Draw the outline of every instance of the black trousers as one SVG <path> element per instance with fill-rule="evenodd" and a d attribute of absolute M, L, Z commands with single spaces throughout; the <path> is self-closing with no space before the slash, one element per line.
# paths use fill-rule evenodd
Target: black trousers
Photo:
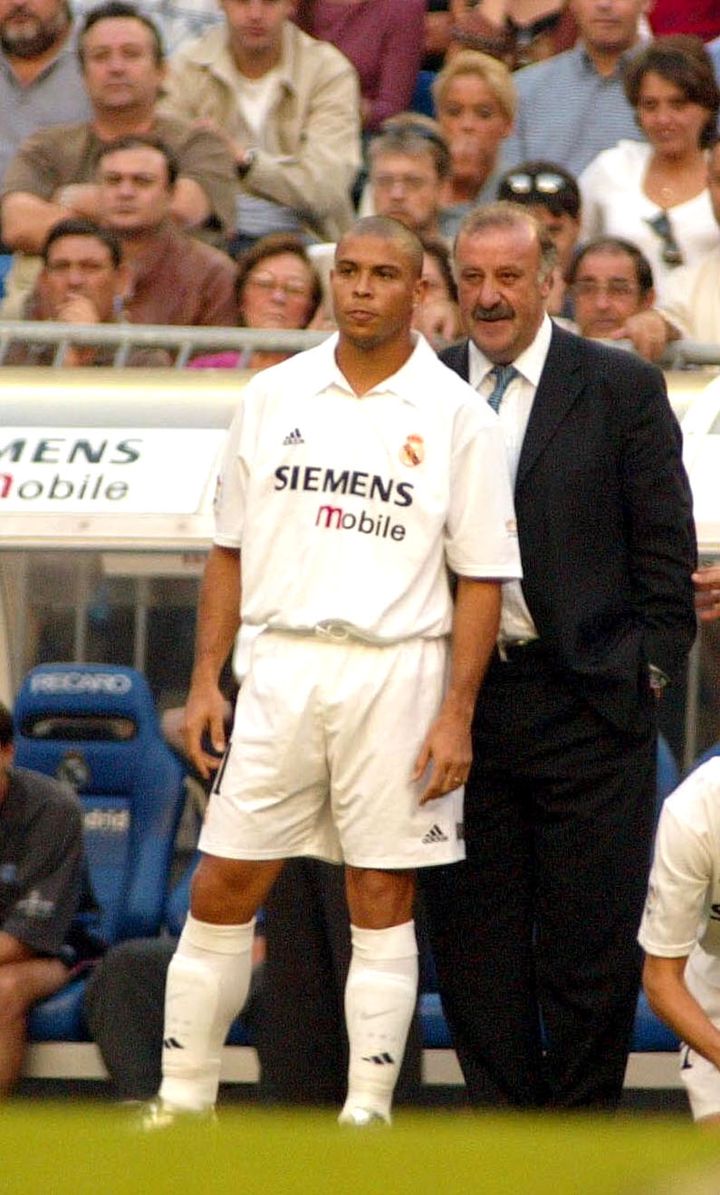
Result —
<path fill-rule="evenodd" d="M 640 736 L 624 735 L 575 694 L 543 651 L 528 648 L 507 662 L 492 661 L 478 704 L 474 722 L 474 761 L 465 796 L 466 862 L 420 872 L 441 994 L 472 1103 L 477 1106 L 556 1107 L 613 1107 L 620 1097 L 639 987 L 641 954 L 635 939 L 645 896 L 655 812 L 656 739 L 652 698 L 648 691 L 646 729 Z"/>
<path fill-rule="evenodd" d="M 242 1015 L 258 1051 L 261 1070 L 260 1096 L 274 1103 L 315 1105 L 340 1104 L 344 1099 L 347 1080 L 348 1048 L 343 1009 L 345 985 L 351 950 L 343 868 L 311 859 L 291 859 L 287 863 L 265 906 L 266 960 L 254 974 L 250 996 Z M 157 1093 L 161 1075 L 161 1051 L 166 973 L 177 943 L 169 939 L 143 939 L 121 943 L 109 951 L 89 981 L 85 1005 L 90 1032 L 99 1047 L 119 1099 L 146 1099 Z M 421 1051 L 420 1031 L 416 1021 L 411 1029 L 396 1092 L 397 1101 L 417 1101 L 420 1087 Z"/>

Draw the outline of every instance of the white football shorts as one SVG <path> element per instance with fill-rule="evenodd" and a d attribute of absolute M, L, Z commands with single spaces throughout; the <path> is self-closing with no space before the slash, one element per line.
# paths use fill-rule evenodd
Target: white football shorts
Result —
<path fill-rule="evenodd" d="M 402 869 L 453 862 L 464 857 L 461 789 L 420 807 L 419 798 L 430 772 L 414 783 L 410 778 L 425 735 L 440 707 L 447 671 L 447 642 L 443 639 L 415 639 L 381 647 L 350 639 L 337 640 L 268 630 L 253 645 L 250 671 L 238 695 L 232 739 L 211 794 L 199 845 L 202 852 L 228 858 L 263 860 L 306 855 L 378 869 Z"/>

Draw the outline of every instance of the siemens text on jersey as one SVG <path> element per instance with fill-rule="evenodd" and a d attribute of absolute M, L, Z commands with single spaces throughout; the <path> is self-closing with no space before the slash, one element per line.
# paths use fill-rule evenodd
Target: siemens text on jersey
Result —
<path fill-rule="evenodd" d="M 412 492 L 415 487 L 410 483 L 354 470 L 337 470 L 320 466 L 292 466 L 282 465 L 275 470 L 275 490 L 285 489 L 346 494 L 368 499 L 377 499 L 401 507 L 410 506 L 413 501 Z"/>

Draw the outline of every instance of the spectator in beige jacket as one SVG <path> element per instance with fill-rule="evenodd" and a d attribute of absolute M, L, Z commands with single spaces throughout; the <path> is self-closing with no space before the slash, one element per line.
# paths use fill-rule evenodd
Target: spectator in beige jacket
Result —
<path fill-rule="evenodd" d="M 268 232 L 308 230 L 322 241 L 336 241 L 353 219 L 350 192 L 360 164 L 360 107 L 357 74 L 346 58 L 332 46 L 310 38 L 291 23 L 292 0 L 279 0 L 262 4 L 222 0 L 225 22 L 182 49 L 172 62 L 162 109 L 166 114 L 201 123 L 225 136 L 236 165 L 237 176 L 235 249 L 243 249 Z"/>

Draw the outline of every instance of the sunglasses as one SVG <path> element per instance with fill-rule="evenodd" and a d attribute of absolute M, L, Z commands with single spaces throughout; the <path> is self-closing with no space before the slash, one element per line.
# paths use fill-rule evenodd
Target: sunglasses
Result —
<path fill-rule="evenodd" d="M 548 171 L 533 173 L 526 171 L 517 171 L 505 176 L 501 183 L 501 190 L 509 190 L 512 194 L 525 196 L 535 193 L 541 195 L 556 195 L 571 190 L 567 179 L 560 174 Z"/>
<path fill-rule="evenodd" d="M 663 244 L 661 256 L 664 263 L 672 268 L 683 264 L 684 260 L 682 252 L 675 238 L 671 222 L 666 212 L 662 211 L 653 217 L 644 220 L 661 240 Z"/>

